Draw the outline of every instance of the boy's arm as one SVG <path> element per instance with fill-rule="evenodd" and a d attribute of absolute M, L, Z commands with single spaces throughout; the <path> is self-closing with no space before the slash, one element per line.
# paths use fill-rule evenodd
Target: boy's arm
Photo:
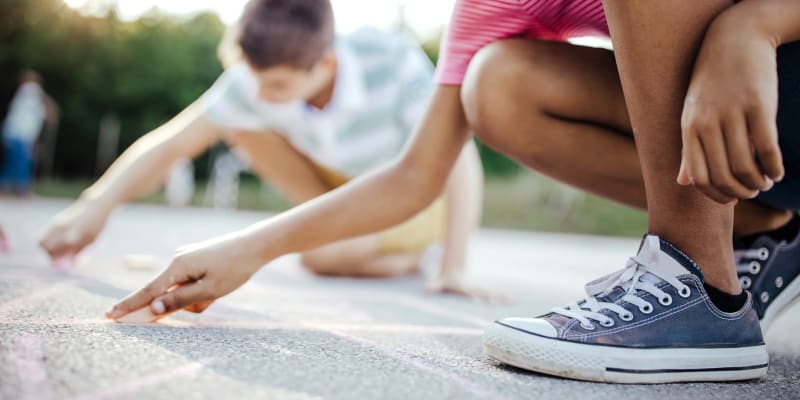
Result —
<path fill-rule="evenodd" d="M 439 86 L 409 146 L 400 159 L 386 167 L 358 178 L 344 186 L 270 219 L 233 233 L 181 249 L 167 268 L 146 286 L 122 301 L 107 315 L 113 319 L 150 304 L 153 313 L 160 314 L 226 295 L 247 281 L 249 277 L 266 263 L 285 254 L 305 251 L 328 243 L 374 232 L 391 227 L 416 214 L 440 195 L 450 172 L 469 137 L 466 120 L 460 103 L 460 86 Z M 168 292 L 177 283 L 177 288 Z"/>
<path fill-rule="evenodd" d="M 53 259 L 78 252 L 96 238 L 113 209 L 121 203 L 144 195 L 154 190 L 162 184 L 173 162 L 180 158 L 188 157 L 192 158 L 206 149 L 219 139 L 220 131 L 201 115 L 201 106 L 196 102 L 164 125 L 141 137 L 122 154 L 101 177 L 98 181 L 85 190 L 77 201 L 57 216 L 41 238 L 40 244 Z"/>
<path fill-rule="evenodd" d="M 800 39 L 800 3 L 795 0 L 744 0 L 730 7 L 720 14 L 709 27 L 695 65 L 682 116 L 683 156 L 677 182 L 686 185 L 693 185 L 709 197 L 721 203 L 756 197 L 760 191 L 766 191 L 783 178 L 784 171 L 776 124 L 778 80 L 776 62 L 776 49 L 779 45 Z"/>

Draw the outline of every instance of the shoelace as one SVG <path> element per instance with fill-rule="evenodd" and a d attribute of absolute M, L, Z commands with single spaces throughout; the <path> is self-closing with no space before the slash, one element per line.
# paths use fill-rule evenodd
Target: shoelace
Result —
<path fill-rule="evenodd" d="M 672 297 L 667 293 L 654 285 L 653 279 L 664 281 L 676 289 L 681 297 L 686 298 L 691 294 L 690 288 L 675 277 L 658 271 L 647 266 L 648 261 L 636 256 L 630 258 L 624 269 L 588 283 L 585 288 L 588 297 L 572 303 L 566 307 L 555 307 L 550 311 L 579 321 L 582 328 L 592 331 L 596 327 L 590 320 L 598 321 L 603 327 L 612 327 L 615 323 L 614 319 L 600 312 L 605 309 L 609 310 L 617 314 L 620 319 L 627 322 L 634 319 L 634 314 L 618 304 L 600 301 L 596 298 L 609 294 L 616 287 L 622 287 L 627 293 L 620 299 L 637 307 L 644 314 L 649 314 L 653 312 L 653 304 L 643 299 L 636 294 L 640 291 L 649 293 L 658 298 L 660 305 L 669 306 L 672 302 Z"/>
<path fill-rule="evenodd" d="M 770 255 L 769 249 L 762 247 L 763 248 L 756 249 L 738 250 L 734 251 L 737 275 L 748 273 L 755 276 L 761 271 L 763 262 L 767 261 Z M 752 284 L 752 279 L 747 276 L 740 276 L 739 280 L 743 289 L 749 289 Z"/>

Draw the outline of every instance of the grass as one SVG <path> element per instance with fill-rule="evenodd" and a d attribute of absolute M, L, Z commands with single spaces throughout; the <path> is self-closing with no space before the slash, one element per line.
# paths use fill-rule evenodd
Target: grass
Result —
<path fill-rule="evenodd" d="M 503 178 L 488 178 L 485 188 L 482 225 L 486 227 L 621 236 L 638 236 L 646 230 L 646 214 L 583 193 L 530 172 L 522 172 L 511 177 Z M 260 184 L 258 180 L 246 175 L 241 181 L 238 199 L 238 209 L 280 211 L 289 207 L 289 203 L 273 190 Z M 43 180 L 36 183 L 35 191 L 38 195 L 46 197 L 75 198 L 89 185 L 88 181 Z M 210 206 L 206 200 L 206 183 L 198 182 L 191 204 L 197 206 Z M 139 200 L 146 203 L 164 203 L 163 192 L 158 192 Z"/>

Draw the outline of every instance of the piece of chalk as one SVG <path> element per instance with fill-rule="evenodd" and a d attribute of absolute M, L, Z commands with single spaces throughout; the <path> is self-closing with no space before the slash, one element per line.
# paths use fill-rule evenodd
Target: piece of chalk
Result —
<path fill-rule="evenodd" d="M 140 324 L 153 323 L 173 313 L 170 312 L 160 315 L 154 314 L 150 309 L 149 305 L 144 307 L 127 314 L 115 320 L 119 323 L 132 324 Z"/>
<path fill-rule="evenodd" d="M 125 265 L 128 269 L 137 270 L 153 270 L 159 268 L 159 260 L 155 257 L 151 255 L 145 254 L 129 254 L 124 257 L 123 261 Z"/>

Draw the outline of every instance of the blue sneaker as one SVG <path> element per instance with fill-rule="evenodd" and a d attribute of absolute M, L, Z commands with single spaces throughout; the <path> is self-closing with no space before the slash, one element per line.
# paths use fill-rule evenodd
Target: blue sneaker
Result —
<path fill-rule="evenodd" d="M 762 330 L 766 333 L 771 323 L 794 303 L 800 300 L 800 267 L 800 232 L 793 239 L 789 240 L 776 241 L 767 235 L 761 235 L 748 247 L 739 241 L 734 240 L 734 247 L 737 266 L 737 271 L 742 288 L 750 291 L 754 298 L 755 308 L 761 321 Z"/>
<path fill-rule="evenodd" d="M 554 308 L 550 313 L 534 318 L 508 318 L 497 321 L 484 334 L 484 347 L 487 354 L 500 362 L 528 370 L 573 379 L 618 383 L 654 383 L 696 381 L 726 381 L 755 379 L 765 375 L 768 367 L 768 356 L 755 310 L 750 297 L 741 310 L 731 313 L 724 312 L 715 307 L 704 290 L 702 273 L 695 263 L 669 243 L 649 234 L 643 241 L 637 256 L 631 258 L 625 269 L 586 284 L 587 297 L 564 308 Z"/>

